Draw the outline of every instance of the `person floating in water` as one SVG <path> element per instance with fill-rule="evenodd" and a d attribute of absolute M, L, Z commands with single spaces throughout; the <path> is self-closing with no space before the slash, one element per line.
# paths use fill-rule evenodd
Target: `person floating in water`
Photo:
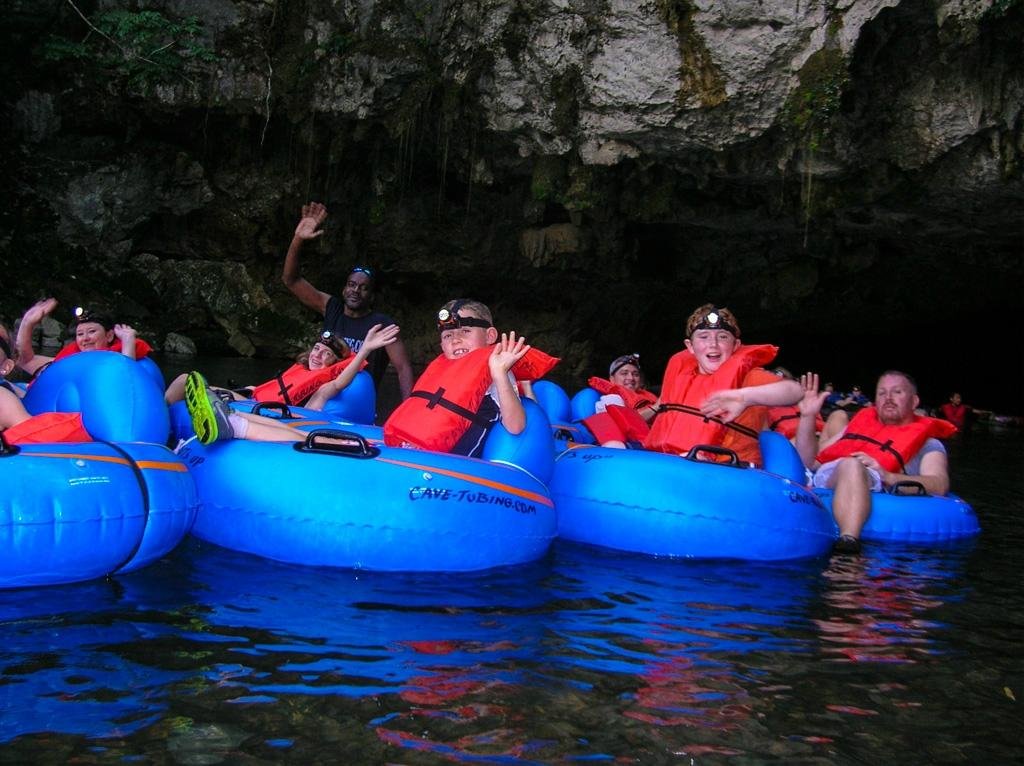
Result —
<path fill-rule="evenodd" d="M 322 226 L 327 217 L 327 208 L 319 202 L 311 202 L 302 207 L 301 216 L 286 255 L 282 275 L 283 282 L 302 303 L 324 317 L 323 329 L 343 338 L 354 351 L 358 351 L 371 327 L 375 325 L 388 326 L 395 324 L 391 317 L 372 308 L 377 279 L 376 271 L 366 266 L 354 266 L 348 274 L 340 298 L 321 291 L 301 276 L 300 253 L 306 242 L 320 237 L 323 233 Z M 402 398 L 409 397 L 414 377 L 411 363 L 401 338 L 397 338 L 383 350 L 375 350 L 368 360 L 369 371 L 378 390 L 389 361 L 395 368 Z"/>
<path fill-rule="evenodd" d="M 861 549 L 860 534 L 872 510 L 872 494 L 912 477 L 931 495 L 945 495 L 949 488 L 947 456 L 945 448 L 939 440 L 956 432 L 954 425 L 941 420 L 917 415 L 915 411 L 919 404 L 916 382 L 905 372 L 890 370 L 881 375 L 877 384 L 874 404 L 861 409 L 837 435 L 821 445 L 815 432 L 815 422 L 827 393 L 818 391 L 818 376 L 810 373 L 800 379 L 805 394 L 800 403 L 801 416 L 795 442 L 804 464 L 814 471 L 812 486 L 834 490 L 833 513 L 841 535 L 834 548 L 837 552 L 856 553 Z"/>
<path fill-rule="evenodd" d="M 401 403 L 384 424 L 385 443 L 391 446 L 405 446 L 479 457 L 489 433 L 499 421 L 512 435 L 520 434 L 526 427 L 526 414 L 516 386 L 517 379 L 536 380 L 548 372 L 558 360 L 528 346 L 523 338 L 514 332 L 500 333 L 494 326 L 492 314 L 487 306 L 475 300 L 460 299 L 447 302 L 436 315 L 441 354 L 426 368 L 414 386 L 410 398 Z"/>
<path fill-rule="evenodd" d="M 296 363 L 274 378 L 260 384 L 236 390 L 212 387 L 213 391 L 226 400 L 253 399 L 260 402 L 282 402 L 287 405 L 304 406 L 310 409 L 320 409 L 349 385 L 364 366 L 367 356 L 375 350 L 395 341 L 399 332 L 397 324 L 384 327 L 377 325 L 371 328 L 359 350 L 355 355 L 343 340 L 329 331 L 322 331 L 306 355 L 305 361 Z M 169 405 L 184 399 L 187 374 L 181 374 L 169 385 L 165 393 L 165 400 Z"/>
<path fill-rule="evenodd" d="M 34 328 L 58 306 L 55 298 L 48 298 L 38 302 L 28 309 L 23 316 L 17 332 L 17 362 L 19 367 L 30 375 L 37 375 L 47 364 L 75 353 L 95 351 L 113 351 L 134 360 L 145 358 L 152 349 L 146 342 L 138 338 L 135 329 L 128 324 L 116 323 L 105 313 L 81 307 L 75 309 L 72 324 L 75 335 L 73 340 L 68 343 L 53 357 L 35 353 L 32 342 Z"/>
<path fill-rule="evenodd" d="M 745 345 L 741 343 L 739 322 L 730 310 L 708 303 L 696 309 L 687 320 L 685 348 L 670 359 L 665 373 L 656 417 L 644 445 L 648 449 L 675 454 L 684 454 L 695 445 L 702 444 L 718 446 L 732 450 L 741 461 L 761 466 L 758 433 L 767 427 L 768 407 L 793 404 L 800 400 L 803 390 L 797 381 L 781 379 L 762 366 L 773 360 L 778 349 L 769 345 Z"/>

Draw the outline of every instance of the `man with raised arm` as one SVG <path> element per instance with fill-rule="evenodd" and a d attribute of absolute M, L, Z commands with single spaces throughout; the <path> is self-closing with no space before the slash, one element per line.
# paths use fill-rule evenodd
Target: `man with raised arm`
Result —
<path fill-rule="evenodd" d="M 302 276 L 299 262 L 300 252 L 307 241 L 320 237 L 323 233 L 322 225 L 327 216 L 327 208 L 319 202 L 311 202 L 302 208 L 302 213 L 286 255 L 282 277 L 284 284 L 304 304 L 324 317 L 323 329 L 341 336 L 354 352 L 358 351 L 370 329 L 375 325 L 388 326 L 396 323 L 391 317 L 371 309 L 376 281 L 374 271 L 364 266 L 354 266 L 349 273 L 340 299 L 318 289 Z M 414 378 L 412 367 L 402 340 L 398 338 L 384 348 L 373 351 L 368 358 L 368 369 L 378 389 L 389 362 L 396 368 L 402 399 L 407 398 L 411 391 Z"/>
<path fill-rule="evenodd" d="M 879 492 L 900 482 L 910 480 L 920 483 L 929 495 L 945 495 L 949 488 L 947 453 L 939 438 L 946 438 L 957 430 L 945 421 L 917 415 L 915 411 L 919 404 L 916 383 L 910 375 L 890 369 L 882 374 L 877 383 L 874 404 L 861 409 L 841 432 L 819 445 L 813 424 L 828 393 L 818 391 L 818 375 L 809 373 L 801 378 L 805 394 L 799 405 L 801 415 L 795 442 L 804 464 L 814 470 L 813 486 L 834 490 L 832 510 L 841 535 L 834 548 L 837 552 L 856 553 L 861 549 L 860 534 L 871 513 L 873 492 Z"/>

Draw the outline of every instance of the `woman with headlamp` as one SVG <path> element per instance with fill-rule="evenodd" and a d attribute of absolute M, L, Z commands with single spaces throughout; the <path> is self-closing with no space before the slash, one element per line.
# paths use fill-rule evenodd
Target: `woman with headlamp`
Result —
<path fill-rule="evenodd" d="M 79 352 L 94 351 L 110 351 L 122 354 L 131 359 L 143 359 L 152 349 L 144 340 L 137 338 L 135 329 L 127 324 L 115 323 L 103 313 L 79 306 L 75 309 L 72 324 L 75 334 L 74 339 L 66 345 L 53 357 L 35 353 L 32 343 L 33 330 L 57 307 L 57 300 L 51 297 L 37 302 L 25 312 L 19 325 L 16 342 L 18 366 L 26 372 L 34 375 L 51 362 Z"/>
<path fill-rule="evenodd" d="M 325 403 L 345 389 L 365 365 L 367 357 L 375 350 L 394 342 L 400 332 L 398 326 L 393 324 L 386 327 L 376 325 L 371 328 L 358 352 L 354 354 L 342 338 L 328 330 L 322 331 L 305 356 L 305 360 L 297 362 L 273 378 L 260 384 L 235 390 L 211 387 L 212 391 L 225 400 L 253 399 L 260 402 L 282 402 L 287 405 L 305 406 L 311 409 L 322 409 Z M 184 399 L 187 374 L 181 374 L 169 385 L 165 393 L 165 400 L 170 404 Z"/>
<path fill-rule="evenodd" d="M 757 465 L 762 463 L 757 434 L 767 426 L 767 407 L 795 404 L 803 395 L 800 384 L 793 380 L 782 380 L 762 367 L 775 358 L 778 348 L 770 345 L 743 345 L 740 340 L 740 328 L 735 316 L 726 308 L 719 309 L 712 304 L 705 304 L 693 312 L 687 322 L 686 348 L 673 356 L 667 365 L 659 401 L 656 406 L 658 414 L 644 443 L 646 449 L 683 455 L 694 445 L 714 445 L 732 450 L 741 461 Z"/>

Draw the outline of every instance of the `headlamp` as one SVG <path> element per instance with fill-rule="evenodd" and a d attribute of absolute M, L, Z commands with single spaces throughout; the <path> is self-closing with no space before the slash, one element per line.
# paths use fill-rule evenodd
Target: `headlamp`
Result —
<path fill-rule="evenodd" d="M 348 350 L 347 343 L 341 337 L 329 330 L 324 330 L 320 335 L 318 342 L 327 347 L 340 358 L 347 356 Z"/>
<path fill-rule="evenodd" d="M 95 323 L 99 324 L 105 329 L 109 329 L 113 326 L 108 316 L 95 311 L 81 306 L 77 306 L 73 312 L 75 324 L 90 323 Z"/>
<path fill-rule="evenodd" d="M 464 303 L 460 301 L 455 303 L 451 308 L 444 308 L 440 309 L 437 315 L 437 327 L 439 331 L 443 331 L 463 327 L 480 327 L 485 329 L 491 327 L 491 323 L 486 320 L 470 316 L 462 316 L 458 312 Z"/>
<path fill-rule="evenodd" d="M 724 330 L 730 333 L 739 338 L 739 332 L 737 328 L 720 314 L 717 309 L 713 309 L 706 314 L 690 331 L 690 335 L 699 330 Z"/>

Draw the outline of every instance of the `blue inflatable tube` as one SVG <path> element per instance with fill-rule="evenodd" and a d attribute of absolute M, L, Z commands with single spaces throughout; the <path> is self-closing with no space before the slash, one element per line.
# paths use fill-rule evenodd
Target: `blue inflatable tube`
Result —
<path fill-rule="evenodd" d="M 148 359 L 135 361 L 120 354 L 106 351 L 95 351 L 75 354 L 50 364 L 28 389 L 23 401 L 26 408 L 32 415 L 47 412 L 81 412 L 86 430 L 96 439 L 115 442 L 141 441 L 164 444 L 169 435 L 169 418 L 163 395 L 162 378 L 154 363 Z"/>
<path fill-rule="evenodd" d="M 571 418 L 575 421 L 580 421 L 594 414 L 597 403 L 601 396 L 599 392 L 592 388 L 587 387 L 577 392 L 571 399 Z"/>
<path fill-rule="evenodd" d="M 389 571 L 470 571 L 531 561 L 545 554 L 556 532 L 555 508 L 544 485 L 526 471 L 507 465 L 446 454 L 385 447 L 349 431 L 344 448 L 331 445 L 328 435 L 338 430 L 312 432 L 306 443 L 277 443 L 231 440 L 204 447 L 194 439 L 179 447 L 179 455 L 188 463 L 203 503 L 192 531 L 197 537 L 227 548 L 291 563 Z"/>
<path fill-rule="evenodd" d="M 972 506 L 956 495 L 936 496 L 924 494 L 894 494 L 890 492 L 880 492 L 871 494 L 872 504 L 871 513 L 861 533 L 861 538 L 870 541 L 898 541 L 918 543 L 943 543 L 972 537 L 980 533 L 981 527 Z M 816 493 L 831 512 L 833 490 L 818 489 Z"/>
<path fill-rule="evenodd" d="M 568 421 L 572 419 L 570 399 L 564 390 L 556 383 L 545 380 L 540 380 L 533 383 L 532 388 L 538 404 L 542 407 L 552 423 Z"/>
<path fill-rule="evenodd" d="M 577 446 L 558 456 L 550 491 L 558 509 L 560 538 L 583 543 L 658 556 L 710 559 L 784 560 L 821 555 L 828 551 L 837 536 L 831 515 L 815 494 L 798 481 L 755 468 L 701 461 L 662 453 Z"/>
<path fill-rule="evenodd" d="M 334 397 L 326 402 L 322 411 L 334 419 L 346 420 L 354 423 L 373 424 L 376 418 L 376 391 L 373 380 L 369 373 L 364 370 L 356 374 L 351 383 Z"/>
<path fill-rule="evenodd" d="M 582 444 L 595 444 L 595 438 L 575 417 L 576 405 L 559 385 L 550 381 L 542 380 L 534 383 L 533 388 L 538 403 L 545 413 L 551 425 L 555 450 L 559 453 L 571 447 Z M 594 414 L 592 405 L 588 414 Z"/>
<path fill-rule="evenodd" d="M 138 443 L 120 444 L 92 443 L 23 445 L 0 454 L 0 486 L 6 487 L 0 506 L 0 588 L 72 583 L 140 568 L 170 552 L 190 529 L 199 506 L 194 484 L 182 460 L 161 445 Z"/>

